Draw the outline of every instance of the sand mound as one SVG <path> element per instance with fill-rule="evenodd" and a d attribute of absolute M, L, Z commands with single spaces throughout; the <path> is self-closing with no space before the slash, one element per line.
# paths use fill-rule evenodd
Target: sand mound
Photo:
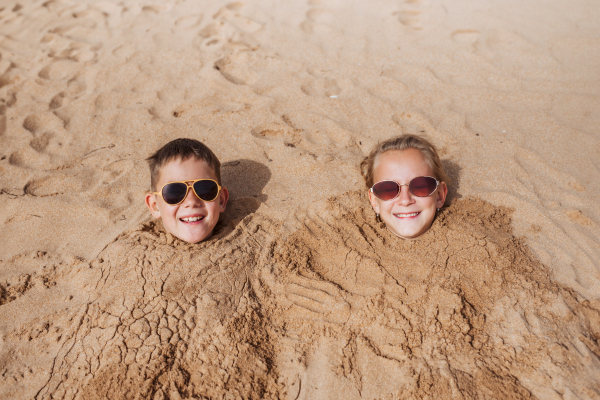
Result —
<path fill-rule="evenodd" d="M 512 235 L 509 211 L 475 199 L 459 200 L 440 214 L 430 231 L 418 240 L 408 241 L 393 236 L 379 223 L 359 193 L 350 193 L 330 201 L 329 213 L 321 219 L 306 220 L 305 227 L 276 249 L 272 268 L 263 277 L 270 285 L 277 301 L 270 305 L 277 310 L 272 319 L 284 334 L 281 340 L 289 349 L 278 358 L 281 371 L 304 398 L 553 398 L 569 393 L 585 398 L 599 396 L 600 381 L 596 372 L 600 364 L 600 302 L 581 301 L 572 291 L 553 282 L 546 267 L 537 262 L 523 242 Z M 324 322 L 305 323 L 310 318 Z"/>
<path fill-rule="evenodd" d="M 281 226 L 258 213 L 221 226 L 212 240 L 191 246 L 163 232 L 160 224 L 151 223 L 118 237 L 90 264 L 76 258 L 61 261 L 49 254 L 34 254 L 28 260 L 16 256 L 10 263 L 27 263 L 30 272 L 6 279 L 1 285 L 2 301 L 9 308 L 16 298 L 65 280 L 67 274 L 74 283 L 63 311 L 49 309 L 39 321 L 17 322 L 3 331 L 11 343 L 3 374 L 7 394 L 26 394 L 39 399 L 147 398 L 158 399 L 201 398 L 287 398 L 292 399 L 339 398 L 557 398 L 569 392 L 580 397 L 598 397 L 599 378 L 594 372 L 600 365 L 600 303 L 581 300 L 574 292 L 552 281 L 547 268 L 534 259 L 524 242 L 512 235 L 510 212 L 476 199 L 460 199 L 439 214 L 430 231 L 416 241 L 402 240 L 390 234 L 375 218 L 362 193 L 351 192 L 329 200 L 327 211 L 304 221 L 304 228 L 286 237 Z M 46 357 L 26 357 L 28 347 L 47 348 Z"/>
<path fill-rule="evenodd" d="M 137 231 L 123 235 L 107 247 L 90 266 L 95 271 L 90 299 L 79 311 L 68 334 L 61 344 L 48 381 L 35 398 L 102 398 L 121 399 L 144 398 L 223 398 L 226 393 L 230 396 L 253 399 L 277 398 L 276 377 L 273 373 L 273 350 L 264 327 L 265 323 L 249 282 L 261 234 L 265 236 L 262 227 L 242 225 L 225 238 L 219 237 L 198 246 L 192 246 L 158 230 L 153 223 Z"/>

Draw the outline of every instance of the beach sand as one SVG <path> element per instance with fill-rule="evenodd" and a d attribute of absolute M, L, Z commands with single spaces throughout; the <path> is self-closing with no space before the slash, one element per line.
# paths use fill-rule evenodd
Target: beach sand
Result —
<path fill-rule="evenodd" d="M 600 399 L 600 68 L 600 10 L 594 2 L 412 0 L 361 2 L 319 0 L 279 2 L 123 1 L 4 1 L 0 13 L 0 398 L 145 398 L 154 399 L 243 398 L 322 399 L 487 398 Z M 377 142 L 402 133 L 420 134 L 436 144 L 452 181 L 449 198 L 429 232 L 413 242 L 394 237 L 375 218 L 357 165 Z M 232 197 L 212 239 L 189 246 L 166 233 L 142 204 L 150 179 L 145 158 L 171 139 L 191 137 L 206 143 L 222 161 L 222 178 Z"/>

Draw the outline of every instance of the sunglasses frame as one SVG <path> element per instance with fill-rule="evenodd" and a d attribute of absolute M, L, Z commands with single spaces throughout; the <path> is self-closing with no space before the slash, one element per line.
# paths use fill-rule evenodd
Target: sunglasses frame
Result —
<path fill-rule="evenodd" d="M 369 190 L 376 198 L 382 201 L 390 201 L 396 198 L 400 195 L 402 186 L 407 186 L 410 194 L 416 197 L 428 197 L 435 193 L 439 186 L 440 182 L 436 178 L 429 176 L 419 176 L 411 179 L 409 183 L 405 184 L 401 184 L 393 180 L 383 180 L 375 183 Z M 410 184 L 413 180 L 419 178 L 430 178 L 434 179 L 436 183 L 436 187 L 431 193 L 426 196 L 419 196 L 413 193 L 410 189 Z M 384 200 L 379 198 L 374 192 L 373 187 L 382 182 L 395 182 L 398 186 L 398 191 L 396 195 L 392 198 L 388 200 Z"/>
<path fill-rule="evenodd" d="M 154 195 L 159 195 L 167 205 L 177 205 L 182 203 L 185 199 L 189 193 L 190 187 L 191 187 L 194 194 L 197 198 L 205 202 L 212 202 L 216 200 L 219 196 L 220 192 L 222 188 L 215 180 L 211 179 L 199 179 L 195 180 L 181 181 L 176 181 L 168 182 L 162 186 L 160 192 L 153 192 Z M 168 185 L 174 183 L 182 183 L 187 186 L 185 195 L 181 201 L 177 203 L 167 203 L 162 194 L 163 189 Z M 193 186 L 195 183 L 200 181 L 210 181 L 214 182 L 217 186 L 218 190 L 216 196 L 211 200 L 205 200 L 201 198 L 196 192 Z"/>

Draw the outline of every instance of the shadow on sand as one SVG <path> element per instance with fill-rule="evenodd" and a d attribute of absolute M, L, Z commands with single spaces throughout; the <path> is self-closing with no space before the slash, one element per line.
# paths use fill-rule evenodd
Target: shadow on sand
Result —
<path fill-rule="evenodd" d="M 264 188 L 271 178 L 271 173 L 269 168 L 263 164 L 252 160 L 242 159 L 225 162 L 221 167 L 221 172 L 222 184 L 229 190 L 230 198 L 226 210 L 221 216 L 217 230 L 228 225 L 234 228 L 240 220 L 253 213 L 259 208 L 261 204 L 267 200 L 267 195 L 262 193 Z"/>

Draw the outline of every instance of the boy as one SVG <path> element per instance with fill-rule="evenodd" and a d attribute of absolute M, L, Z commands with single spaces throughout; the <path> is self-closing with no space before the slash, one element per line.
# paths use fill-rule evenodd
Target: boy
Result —
<path fill-rule="evenodd" d="M 226 206 L 229 196 L 227 189 L 221 186 L 220 163 L 214 153 L 206 146 L 197 140 L 180 138 L 166 144 L 147 160 L 149 164 L 151 175 L 151 188 L 154 193 L 146 193 L 145 202 L 155 219 L 162 218 L 164 227 L 167 232 L 189 243 L 197 243 L 211 237 L 214 228 L 218 221 L 220 213 L 225 211 Z"/>

